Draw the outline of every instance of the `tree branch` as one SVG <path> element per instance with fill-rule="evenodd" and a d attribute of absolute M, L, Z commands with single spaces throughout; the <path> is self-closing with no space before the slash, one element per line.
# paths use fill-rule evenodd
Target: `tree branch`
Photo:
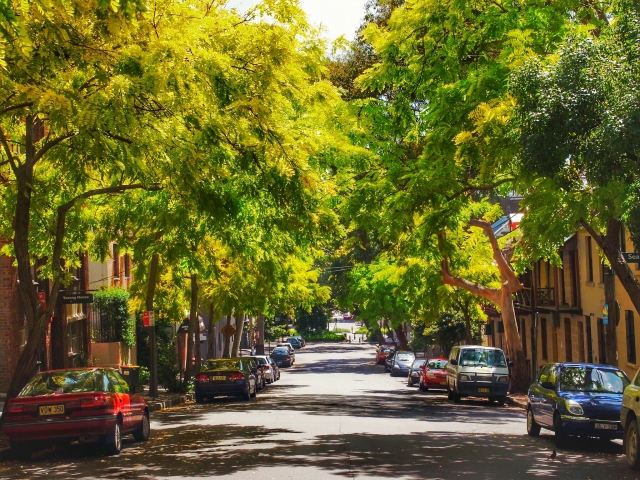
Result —
<path fill-rule="evenodd" d="M 70 132 L 54 139 L 46 142 L 44 145 L 34 156 L 31 166 L 35 165 L 49 150 L 59 144 L 63 141 L 76 135 L 76 132 Z"/>
<path fill-rule="evenodd" d="M 487 191 L 492 190 L 500 185 L 516 180 L 510 177 L 495 182 L 489 185 L 481 186 L 475 185 L 470 185 L 455 193 L 449 196 L 445 197 L 447 201 L 451 201 L 465 193 L 476 191 Z"/>
<path fill-rule="evenodd" d="M 3 115 L 8 112 L 22 108 L 29 107 L 33 105 L 33 102 L 25 102 L 23 103 L 17 104 L 6 107 L 0 110 L 0 115 Z"/>
<path fill-rule="evenodd" d="M 8 158 L 8 160 L 15 175 L 17 176 L 18 172 L 18 166 L 14 158 L 9 145 L 5 133 L 0 126 L 0 142 Z"/>

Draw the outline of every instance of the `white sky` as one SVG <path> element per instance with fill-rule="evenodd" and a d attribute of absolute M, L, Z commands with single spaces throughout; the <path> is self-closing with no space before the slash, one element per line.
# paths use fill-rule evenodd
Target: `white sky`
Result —
<path fill-rule="evenodd" d="M 359 25 L 364 15 L 364 6 L 367 0 L 299 0 L 300 5 L 307 15 L 308 21 L 315 26 L 323 25 L 325 31 L 323 35 L 331 41 L 333 41 L 341 35 L 350 40 L 354 40 L 354 34 Z M 233 7 L 244 10 L 260 2 L 257 0 L 230 0 L 226 6 Z"/>

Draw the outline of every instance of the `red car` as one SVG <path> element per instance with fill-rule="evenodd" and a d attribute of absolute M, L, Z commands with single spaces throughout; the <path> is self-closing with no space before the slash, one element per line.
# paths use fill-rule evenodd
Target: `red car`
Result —
<path fill-rule="evenodd" d="M 122 446 L 122 434 L 132 434 L 139 441 L 147 441 L 150 433 L 149 411 L 145 401 L 140 395 L 130 394 L 128 384 L 117 370 L 109 368 L 93 367 L 64 370 L 57 370 L 42 372 L 33 377 L 16 398 L 10 400 L 7 406 L 3 432 L 9 439 L 12 452 L 19 457 L 28 458 L 33 450 L 35 440 L 50 440 L 59 441 L 79 440 L 84 443 L 101 441 L 109 454 L 118 454 Z"/>
<path fill-rule="evenodd" d="M 446 389 L 447 382 L 446 375 L 446 367 L 448 362 L 447 359 L 441 358 L 436 359 L 428 359 L 424 365 L 420 367 L 421 370 L 419 387 L 421 391 L 427 391 L 431 388 L 442 389 Z"/>
<path fill-rule="evenodd" d="M 392 353 L 396 351 L 394 346 L 380 346 L 376 351 L 376 363 L 379 365 L 383 365 L 388 356 Z"/>

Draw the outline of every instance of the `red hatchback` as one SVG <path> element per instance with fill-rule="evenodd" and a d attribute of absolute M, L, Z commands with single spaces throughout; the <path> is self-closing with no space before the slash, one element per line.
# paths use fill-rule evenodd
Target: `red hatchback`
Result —
<path fill-rule="evenodd" d="M 132 433 L 138 442 L 147 440 L 150 434 L 149 411 L 144 399 L 139 395 L 129 393 L 129 386 L 117 370 L 106 368 L 86 368 L 41 372 L 30 381 L 16 398 L 8 401 L 3 432 L 9 439 L 12 452 L 21 457 L 30 457 L 35 440 L 79 440 L 83 442 L 101 441 L 109 454 L 118 454 L 122 446 L 122 435 Z"/>
<path fill-rule="evenodd" d="M 419 387 L 421 391 L 427 391 L 431 388 L 442 389 L 446 389 L 447 384 L 446 373 L 447 359 L 441 358 L 437 359 L 428 359 L 426 363 L 420 367 L 421 370 Z"/>
<path fill-rule="evenodd" d="M 395 351 L 395 347 L 394 346 L 388 347 L 390 346 L 380 346 L 376 351 L 376 363 L 379 365 L 383 365 L 388 356 Z"/>

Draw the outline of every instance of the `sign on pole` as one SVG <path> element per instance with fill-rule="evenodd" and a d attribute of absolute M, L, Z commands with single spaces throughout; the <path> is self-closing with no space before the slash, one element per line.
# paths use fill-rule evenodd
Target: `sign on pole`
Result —
<path fill-rule="evenodd" d="M 151 327 L 155 326 L 155 312 L 153 311 L 144 311 L 143 314 L 143 323 L 145 327 Z"/>
<path fill-rule="evenodd" d="M 73 294 L 67 293 L 60 294 L 61 304 L 80 304 L 93 303 L 93 294 L 87 294 L 75 293 Z"/>
<path fill-rule="evenodd" d="M 608 304 L 604 304 L 603 307 L 603 323 L 604 325 L 608 325 L 609 321 L 608 312 Z"/>
<path fill-rule="evenodd" d="M 636 252 L 623 252 L 622 254 L 624 258 L 627 263 L 640 263 L 640 253 Z"/>
<path fill-rule="evenodd" d="M 227 324 L 223 327 L 220 329 L 221 333 L 227 337 L 229 337 L 235 334 L 236 330 L 233 326 Z"/>

